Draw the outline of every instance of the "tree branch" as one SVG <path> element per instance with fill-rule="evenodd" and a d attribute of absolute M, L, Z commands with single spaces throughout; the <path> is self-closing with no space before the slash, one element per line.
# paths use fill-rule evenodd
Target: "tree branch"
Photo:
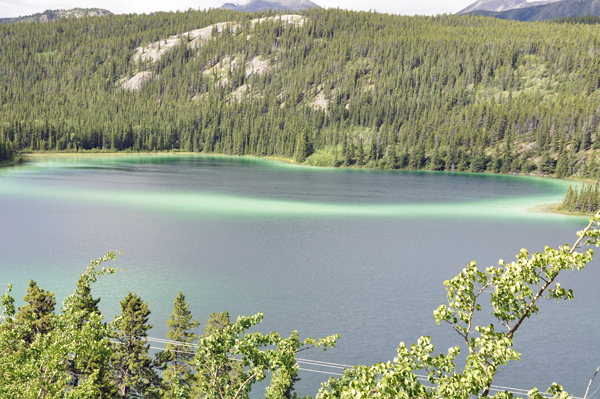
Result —
<path fill-rule="evenodd" d="M 236 393 L 233 399 L 236 399 L 240 393 L 241 391 L 247 383 L 249 383 L 252 379 L 258 375 L 258 373 L 255 373 L 246 380 L 240 387 Z"/>
<path fill-rule="evenodd" d="M 524 313 L 512 329 L 508 332 L 507 338 L 511 338 L 523 322 L 528 316 L 536 302 L 543 294 L 545 291 L 552 283 L 558 277 L 559 273 L 556 273 L 556 275 L 550 279 L 543 285 L 535 296 L 526 308 Z M 600 216 L 600 211 L 598 211 L 595 216 L 584 230 L 579 238 L 572 247 L 570 251 L 569 250 L 569 255 L 572 255 L 595 222 L 595 218 Z"/>
<path fill-rule="evenodd" d="M 591 385 L 600 370 L 600 364 L 593 376 L 590 380 L 587 387 L 586 391 L 584 395 L 584 399 L 586 399 L 588 398 L 587 394 L 588 395 Z M 593 396 L 593 394 L 589 396 Z"/>
<path fill-rule="evenodd" d="M 543 294 L 546 290 L 555 280 L 558 277 L 559 273 L 558 271 L 555 276 L 548 280 L 539 290 L 532 300 L 527 306 L 523 314 L 507 335 L 507 338 L 511 339 L 522 323 L 528 316 L 536 302 Z M 596 222 L 595 219 L 600 217 L 600 212 L 599 210 L 583 231 L 581 235 L 569 251 L 569 255 L 572 255 L 579 246 L 591 228 Z M 490 391 L 493 380 L 493 377 L 487 385 L 485 389 L 482 394 L 483 397 L 487 397 Z"/>

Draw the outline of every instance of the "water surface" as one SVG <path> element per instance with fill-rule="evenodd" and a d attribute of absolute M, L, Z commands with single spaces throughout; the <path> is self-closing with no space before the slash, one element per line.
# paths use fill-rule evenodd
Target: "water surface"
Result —
<path fill-rule="evenodd" d="M 442 282 L 458 273 L 472 259 L 483 267 L 497 263 L 500 258 L 511 260 L 522 247 L 535 251 L 573 241 L 587 220 L 538 211 L 542 205 L 560 202 L 569 183 L 553 179 L 478 174 L 356 170 L 301 167 L 267 160 L 225 157 L 156 155 L 38 157 L 28 165 L 0 170 L 0 283 L 14 283 L 16 297 L 21 298 L 31 277 L 62 299 L 72 291 L 79 274 L 91 260 L 112 249 L 124 251 L 115 265 L 128 270 L 99 280 L 93 291 L 102 298 L 101 309 L 110 318 L 119 311 L 119 302 L 129 290 L 139 293 L 151 307 L 152 336 L 166 338 L 165 322 L 177 292 L 183 291 L 195 316 L 203 323 L 210 312 L 228 309 L 233 316 L 265 312 L 265 320 L 260 329 L 318 337 L 338 333 L 342 336 L 335 351 L 303 353 L 303 357 L 345 364 L 366 364 L 393 359 L 398 342 L 414 343 L 420 335 L 431 335 L 440 352 L 460 342 L 448 326 L 435 326 L 431 312 L 446 299 Z M 515 338 L 516 348 L 523 353 L 523 361 L 505 368 L 495 381 L 499 385 L 528 389 L 535 385 L 544 389 L 556 380 L 573 394 L 582 396 L 588 381 L 600 360 L 598 342 L 600 326 L 598 262 L 579 272 L 565 273 L 561 283 L 574 289 L 576 299 L 567 303 L 543 302 L 540 314 L 526 321 Z M 303 371 L 298 393 L 314 395 L 325 375 Z"/>

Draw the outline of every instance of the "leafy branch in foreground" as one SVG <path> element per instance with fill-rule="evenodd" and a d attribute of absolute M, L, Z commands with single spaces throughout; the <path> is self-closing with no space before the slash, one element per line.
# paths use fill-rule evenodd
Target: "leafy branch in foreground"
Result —
<path fill-rule="evenodd" d="M 116 253 L 110 252 L 103 257 L 93 262 L 80 277 L 75 293 L 65 299 L 60 315 L 51 314 L 49 320 L 51 328 L 48 332 L 34 331 L 35 324 L 26 320 L 22 323 L 17 323 L 15 317 L 14 299 L 7 293 L 2 297 L 3 315 L 0 326 L 0 397 L 10 399 L 53 398 L 100 398 L 104 389 L 101 367 L 87 368 L 91 364 L 105 364 L 110 353 L 107 338 L 112 325 L 103 323 L 101 314 L 97 311 L 89 312 L 85 305 L 88 298 L 90 284 L 102 275 L 113 274 L 117 269 L 110 267 L 101 267 L 101 263 L 116 259 Z M 67 370 L 83 370 L 78 376 L 78 384 L 73 384 L 73 374 Z"/>
<path fill-rule="evenodd" d="M 556 249 L 546 247 L 544 252 L 531 255 L 524 249 L 520 251 L 515 262 L 507 263 L 501 260 L 497 267 L 489 267 L 481 272 L 473 261 L 458 275 L 444 283 L 448 292 L 448 304 L 439 306 L 434 312 L 436 323 L 446 322 L 459 334 L 468 352 L 463 372 L 456 371 L 455 358 L 461 352 L 458 345 L 449 349 L 447 353 L 433 356 L 434 347 L 430 337 L 422 337 L 409 348 L 401 341 L 398 350 L 398 355 L 393 362 L 379 363 L 372 366 L 360 366 L 346 370 L 339 380 L 332 378 L 320 389 L 317 399 L 347 398 L 464 398 L 473 395 L 484 397 L 489 396 L 493 381 L 499 367 L 520 359 L 520 354 L 512 349 L 514 336 L 524 321 L 539 311 L 537 301 L 541 298 L 568 300 L 573 298 L 573 292 L 554 282 L 562 270 L 583 269 L 593 256 L 593 251 L 589 248 L 584 252 L 576 252 L 580 247 L 592 245 L 600 246 L 600 211 L 590 221 L 589 225 L 577 234 L 578 239 L 572 247 L 567 244 Z M 482 310 L 481 304 L 482 296 L 489 293 L 492 307 L 492 314 L 498 322 L 483 326 L 475 325 L 475 315 Z M 569 397 L 559 384 L 554 383 L 547 391 L 556 398 Z M 428 382 L 434 386 L 426 386 L 418 380 L 417 370 L 426 371 Z M 529 393 L 530 398 L 538 399 L 542 397 L 537 388 L 533 388 Z M 493 398 L 512 398 L 511 392 L 497 392 Z"/>
<path fill-rule="evenodd" d="M 278 399 L 286 397 L 296 379 L 299 367 L 295 356 L 300 351 L 315 347 L 321 347 L 325 350 L 334 347 L 339 336 L 335 335 L 317 340 L 310 338 L 300 341 L 297 332 L 293 331 L 289 338 L 283 338 L 276 332 L 265 334 L 258 332 L 243 334 L 249 329 L 260 323 L 264 317 L 261 312 L 253 316 L 238 317 L 236 323 L 226 326 L 200 338 L 195 359 L 198 376 L 198 389 L 201 397 L 208 399 L 228 399 L 247 398 L 253 384 L 264 380 L 270 372 L 270 385 L 266 390 L 265 399 Z M 240 362 L 244 369 L 229 367 L 232 361 Z"/>

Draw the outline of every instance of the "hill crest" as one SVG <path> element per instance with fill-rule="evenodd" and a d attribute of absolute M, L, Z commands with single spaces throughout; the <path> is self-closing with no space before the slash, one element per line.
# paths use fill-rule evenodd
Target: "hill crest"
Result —
<path fill-rule="evenodd" d="M 485 16 L 489 16 L 509 20 L 515 20 L 529 22 L 541 21 L 560 18 L 571 17 L 596 16 L 600 16 L 600 0 L 563 0 L 552 4 L 540 5 L 523 9 L 514 9 L 501 12 L 479 11 L 474 11 L 473 14 Z"/>
<path fill-rule="evenodd" d="M 62 18 L 68 18 L 75 17 L 73 18 L 92 17 L 100 17 L 110 15 L 113 13 L 105 9 L 95 8 L 74 8 L 67 10 L 61 9 L 51 10 L 47 10 L 41 13 L 11 18 L 0 18 L 0 24 L 10 24 L 24 22 L 46 22 Z"/>
<path fill-rule="evenodd" d="M 270 9 L 277 10 L 285 10 L 296 11 L 319 7 L 317 4 L 309 0 L 252 0 L 238 3 L 225 3 L 219 8 L 245 12 L 249 12 L 262 11 Z"/>
<path fill-rule="evenodd" d="M 459 15 L 470 13 L 476 11 L 483 11 L 500 12 L 515 9 L 521 9 L 558 2 L 559 0 L 478 0 L 458 12 Z"/>

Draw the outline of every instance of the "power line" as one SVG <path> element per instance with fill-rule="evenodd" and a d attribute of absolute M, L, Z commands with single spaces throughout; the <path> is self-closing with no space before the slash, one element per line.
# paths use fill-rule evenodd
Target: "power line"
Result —
<path fill-rule="evenodd" d="M 327 368 L 342 369 L 354 368 L 356 366 L 350 365 L 320 361 L 316 360 L 296 358 L 297 363 L 303 364 Z M 148 341 L 167 344 L 172 344 L 178 346 L 184 346 L 196 348 L 199 346 L 189 343 L 159 338 L 147 337 Z M 492 385 L 490 389 L 493 391 L 500 392 L 507 390 L 511 391 L 516 394 L 527 395 L 529 390 L 525 389 L 501 386 L 496 385 Z M 327 371 L 322 371 L 304 368 L 300 367 L 299 370 L 304 371 L 330 375 L 335 376 L 343 376 L 343 374 Z M 172 349 L 160 348 L 150 346 L 149 348 L 157 350 L 167 350 L 180 353 L 189 354 L 194 354 L 196 353 Z M 417 377 L 417 380 L 428 381 L 428 375 L 416 374 L 412 373 Z M 233 358 L 229 359 L 233 361 L 241 361 L 241 360 Z M 552 397 L 548 394 L 542 393 L 542 396 Z M 585 398 L 573 397 L 571 399 L 583 399 Z M 428 388 L 432 388 L 430 385 Z"/>
<path fill-rule="evenodd" d="M 330 375 L 343 376 L 343 374 L 336 373 L 324 371 L 321 371 L 309 369 L 300 368 L 297 370 L 312 372 L 326 374 Z"/>

